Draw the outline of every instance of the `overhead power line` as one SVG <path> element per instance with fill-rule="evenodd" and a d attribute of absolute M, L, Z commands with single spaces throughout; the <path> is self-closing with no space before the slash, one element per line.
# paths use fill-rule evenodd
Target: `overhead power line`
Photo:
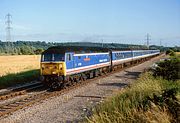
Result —
<path fill-rule="evenodd" d="M 12 26 L 11 28 L 12 20 L 11 22 L 12 16 L 12 15 L 8 13 L 6 16 L 6 23 L 5 21 L 6 25 L 6 40 L 7 42 L 11 42 L 12 41 L 11 34 Z"/>

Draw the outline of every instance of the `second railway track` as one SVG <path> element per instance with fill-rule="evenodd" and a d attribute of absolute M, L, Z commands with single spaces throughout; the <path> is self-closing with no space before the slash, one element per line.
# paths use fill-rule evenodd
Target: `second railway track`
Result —
<path fill-rule="evenodd" d="M 13 89 L 8 90 L 0 93 L 0 101 L 6 100 L 17 96 L 22 95 L 33 90 L 37 89 L 44 86 L 43 85 L 43 84 L 39 82 L 34 82 L 27 85 L 25 85 L 18 87 L 17 87 Z"/>

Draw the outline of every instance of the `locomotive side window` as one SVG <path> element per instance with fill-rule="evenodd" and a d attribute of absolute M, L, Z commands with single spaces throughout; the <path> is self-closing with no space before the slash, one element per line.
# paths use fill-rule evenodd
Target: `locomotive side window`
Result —
<path fill-rule="evenodd" d="M 71 54 L 67 54 L 67 60 L 70 61 L 71 61 Z"/>

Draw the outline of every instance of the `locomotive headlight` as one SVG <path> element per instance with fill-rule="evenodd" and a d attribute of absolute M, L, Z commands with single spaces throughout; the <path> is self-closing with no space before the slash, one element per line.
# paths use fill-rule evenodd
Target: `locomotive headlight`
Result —
<path fill-rule="evenodd" d="M 44 64 L 42 64 L 41 67 L 43 70 L 45 68 Z"/>
<path fill-rule="evenodd" d="M 62 65 L 61 63 L 59 66 L 61 70 L 63 66 Z"/>
<path fill-rule="evenodd" d="M 52 74 L 56 74 L 55 70 L 54 72 L 53 70 Z"/>

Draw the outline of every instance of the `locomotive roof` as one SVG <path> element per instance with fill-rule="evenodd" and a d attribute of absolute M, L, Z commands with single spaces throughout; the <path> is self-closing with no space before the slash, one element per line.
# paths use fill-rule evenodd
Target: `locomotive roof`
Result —
<path fill-rule="evenodd" d="M 52 46 L 54 47 L 49 47 L 48 49 L 43 52 L 43 54 L 48 53 L 57 53 L 64 54 L 66 52 L 77 52 L 75 53 L 82 52 L 86 53 L 93 52 L 107 52 L 111 49 L 99 47 L 90 47 L 86 46 L 82 47 L 78 46 Z"/>

